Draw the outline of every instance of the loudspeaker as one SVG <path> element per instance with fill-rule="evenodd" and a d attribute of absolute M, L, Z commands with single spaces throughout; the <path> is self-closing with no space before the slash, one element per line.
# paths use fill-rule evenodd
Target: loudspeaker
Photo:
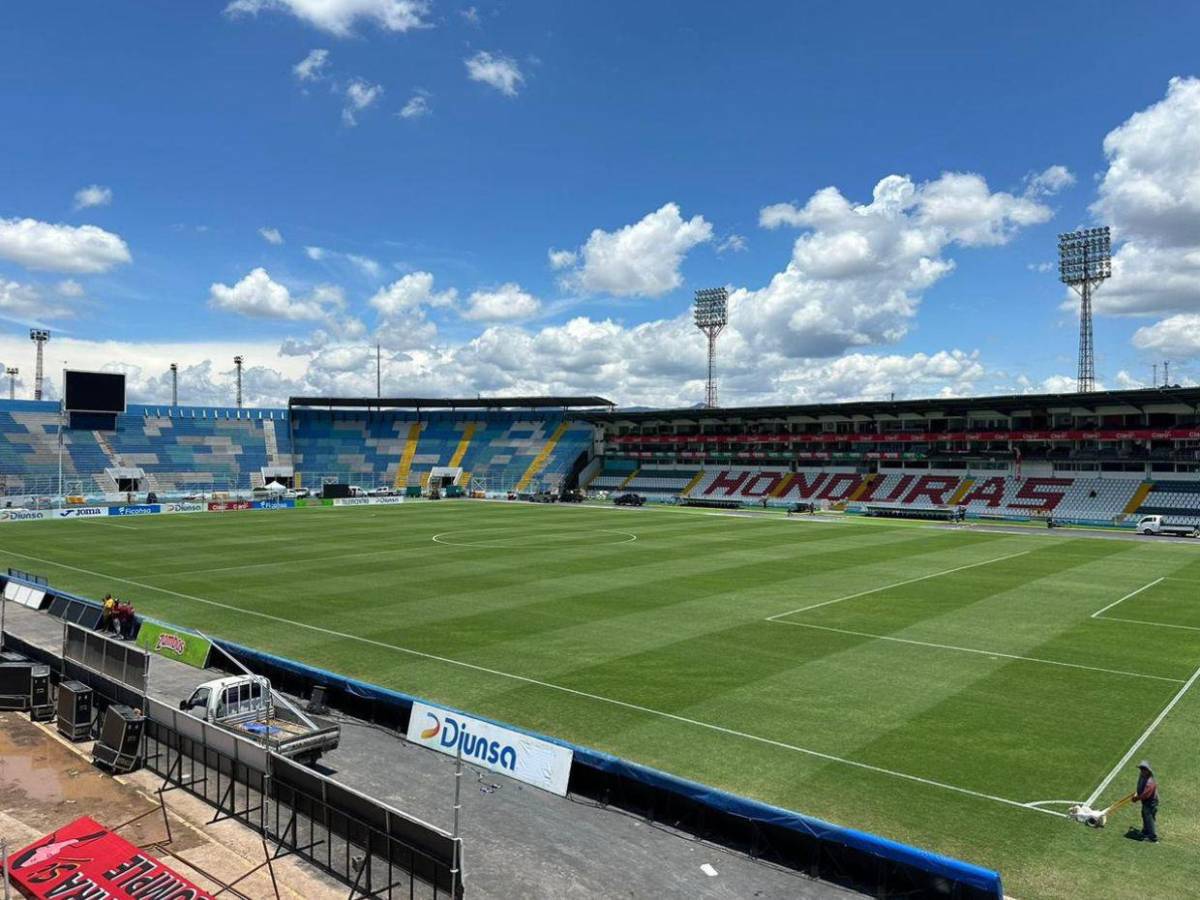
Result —
<path fill-rule="evenodd" d="M 93 762 L 103 765 L 116 774 L 130 772 L 140 767 L 141 738 L 144 726 L 144 717 L 139 712 L 125 705 L 111 705 L 106 709 L 100 736 L 93 748 Z"/>
<path fill-rule="evenodd" d="M 64 736 L 73 741 L 85 740 L 90 736 L 93 701 L 91 688 L 83 683 L 71 680 L 59 683 L 57 702 L 57 730 Z"/>
<path fill-rule="evenodd" d="M 328 708 L 326 699 L 328 687 L 325 685 L 318 684 L 313 686 L 311 698 L 305 707 L 307 712 L 322 715 L 328 712 Z"/>
<path fill-rule="evenodd" d="M 42 665 L 32 667 L 31 674 L 30 697 L 30 716 L 32 721 L 49 721 L 53 719 L 55 712 L 51 697 L 50 667 Z"/>
<path fill-rule="evenodd" d="M 0 662 L 0 710 L 25 710 L 30 707 L 31 674 L 36 665 L 28 661 L 15 661 L 5 660 Z"/>
<path fill-rule="evenodd" d="M 345 483 L 328 483 L 323 485 L 322 490 L 322 499 L 341 499 L 350 497 L 350 485 Z"/>

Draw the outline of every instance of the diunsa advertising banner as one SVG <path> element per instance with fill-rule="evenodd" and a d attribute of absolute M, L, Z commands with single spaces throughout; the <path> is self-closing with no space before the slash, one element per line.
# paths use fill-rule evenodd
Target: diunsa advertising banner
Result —
<path fill-rule="evenodd" d="M 489 769 L 562 796 L 566 796 L 573 752 L 569 749 L 532 736 L 468 716 L 414 701 L 412 707 L 407 735 L 409 741 L 431 748 L 450 756 L 456 756 L 460 745 L 464 762 Z"/>

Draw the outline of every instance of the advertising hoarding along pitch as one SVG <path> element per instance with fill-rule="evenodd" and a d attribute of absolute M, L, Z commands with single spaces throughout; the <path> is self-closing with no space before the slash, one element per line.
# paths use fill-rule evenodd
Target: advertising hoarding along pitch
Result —
<path fill-rule="evenodd" d="M 407 740 L 455 757 L 461 744 L 463 760 L 472 765 L 478 765 L 565 797 L 573 755 L 573 750 L 498 725 L 420 702 L 413 701 L 407 735 Z"/>
<path fill-rule="evenodd" d="M 201 669 L 205 668 L 212 645 L 208 639 L 188 632 L 169 628 L 154 622 L 144 621 L 138 632 L 136 643 L 144 649 Z"/>

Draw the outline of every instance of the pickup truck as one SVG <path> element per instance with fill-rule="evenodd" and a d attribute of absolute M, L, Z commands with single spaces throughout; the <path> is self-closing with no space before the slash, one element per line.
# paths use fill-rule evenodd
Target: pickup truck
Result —
<path fill-rule="evenodd" d="M 210 681 L 197 687 L 189 699 L 180 702 L 179 709 L 210 723 L 258 741 L 268 743 L 273 751 L 303 764 L 312 765 L 325 752 L 335 749 L 340 742 L 340 725 L 328 719 L 301 712 L 285 700 L 277 707 L 269 679 L 254 675 L 236 675 Z"/>
<path fill-rule="evenodd" d="M 1137 533 L 1145 535 L 1163 535 L 1193 537 L 1200 536 L 1200 530 L 1197 526 L 1176 522 L 1171 522 L 1160 515 L 1146 515 L 1139 520 L 1136 527 Z"/>

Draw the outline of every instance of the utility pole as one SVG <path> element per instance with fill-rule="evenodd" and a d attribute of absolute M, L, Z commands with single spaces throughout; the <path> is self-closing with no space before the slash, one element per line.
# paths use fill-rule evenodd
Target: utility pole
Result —
<path fill-rule="evenodd" d="M 236 355 L 234 359 L 236 374 L 236 408 L 241 409 L 243 405 L 243 394 L 242 379 L 244 358 L 240 355 Z"/>
<path fill-rule="evenodd" d="M 1170 362 L 1164 360 L 1163 365 L 1164 378 L 1163 387 L 1169 387 L 1170 385 L 1169 370 Z"/>
<path fill-rule="evenodd" d="M 1157 388 L 1158 386 L 1158 365 L 1153 363 L 1153 386 Z"/>
<path fill-rule="evenodd" d="M 176 363 L 172 362 L 170 365 L 170 369 L 172 381 L 172 407 L 178 407 L 178 367 Z"/>

